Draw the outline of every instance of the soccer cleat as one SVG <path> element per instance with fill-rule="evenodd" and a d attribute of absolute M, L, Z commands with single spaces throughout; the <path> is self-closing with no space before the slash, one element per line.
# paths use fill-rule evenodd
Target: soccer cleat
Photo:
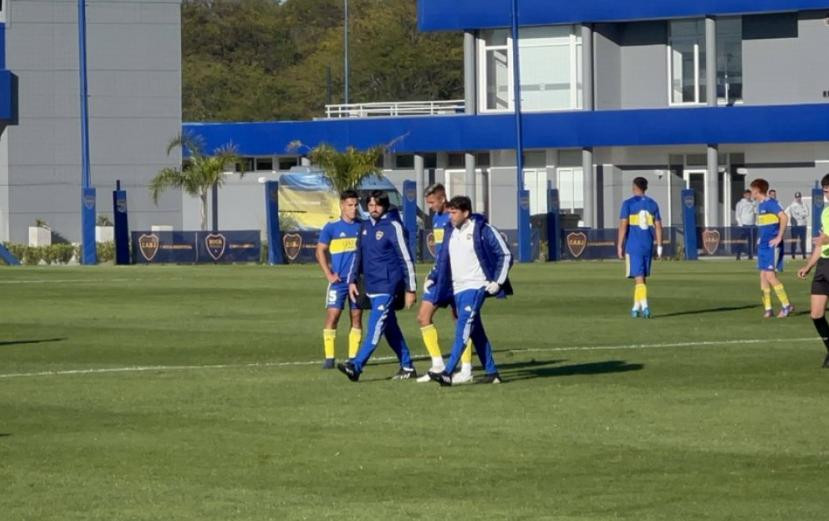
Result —
<path fill-rule="evenodd" d="M 417 378 L 417 374 L 415 368 L 401 368 L 392 378 L 392 380 L 406 380 L 414 378 Z"/>
<path fill-rule="evenodd" d="M 329 359 L 325 359 L 323 365 L 322 364 L 322 369 L 329 370 L 327 369 L 332 369 L 336 368 L 335 359 L 331 358 Z"/>
<path fill-rule="evenodd" d="M 472 373 L 468 373 L 458 372 L 453 375 L 451 379 L 451 384 L 454 386 L 459 385 L 470 384 L 474 382 L 474 377 Z"/>
<path fill-rule="evenodd" d="M 432 381 L 428 373 L 438 373 L 443 372 L 444 369 L 441 367 L 437 367 L 433 367 L 429 369 L 427 373 L 416 379 L 417 383 L 427 383 Z"/>
<path fill-rule="evenodd" d="M 649 308 L 644 308 L 642 311 L 642 317 L 646 319 L 649 319 L 653 317 Z"/>
<path fill-rule="evenodd" d="M 447 374 L 444 372 L 431 372 L 431 371 L 427 373 L 431 380 L 438 383 L 442 386 L 446 387 L 451 386 L 453 381 L 452 376 Z"/>
<path fill-rule="evenodd" d="M 486 384 L 498 384 L 502 383 L 502 381 L 499 374 L 498 373 L 494 373 L 492 374 L 488 374 L 484 376 L 482 381 L 481 382 L 481 383 Z"/>
<path fill-rule="evenodd" d="M 792 305 L 788 305 L 790 306 L 785 306 L 782 308 L 777 316 L 777 318 L 786 318 L 794 312 L 794 306 Z"/>
<path fill-rule="evenodd" d="M 359 381 L 360 373 L 356 369 L 352 362 L 348 361 L 348 362 L 338 364 L 337 368 L 348 377 L 350 381 L 355 382 Z"/>
<path fill-rule="evenodd" d="M 640 314 L 640 311 L 637 309 L 632 309 L 631 312 L 631 318 L 635 318 L 633 319 L 639 318 Z"/>
<path fill-rule="evenodd" d="M 765 310 L 763 317 L 765 319 L 769 319 L 773 318 L 773 310 Z"/>

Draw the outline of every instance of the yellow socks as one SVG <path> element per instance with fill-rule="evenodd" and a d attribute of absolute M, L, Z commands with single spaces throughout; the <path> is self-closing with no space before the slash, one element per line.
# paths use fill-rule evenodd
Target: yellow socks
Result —
<path fill-rule="evenodd" d="M 782 306 L 787 307 L 791 304 L 790 303 L 786 291 L 782 283 L 778 285 L 774 286 L 774 290 Z M 768 301 L 770 302 L 770 297 Z M 770 303 L 769 305 L 770 308 Z"/>
<path fill-rule="evenodd" d="M 766 289 L 761 290 L 763 291 L 763 301 L 764 309 L 767 311 L 771 311 L 772 309 L 771 290 L 766 288 Z"/>
<path fill-rule="evenodd" d="M 335 350 L 336 330 L 325 329 L 323 330 L 324 348 L 324 355 L 326 359 L 335 359 Z"/>
<path fill-rule="evenodd" d="M 472 343 L 470 339 L 466 345 L 461 357 L 461 364 L 467 364 L 471 365 L 472 361 Z"/>
<path fill-rule="evenodd" d="M 634 305 L 633 309 L 635 310 L 648 308 L 647 295 L 647 286 L 644 284 L 636 284 L 634 292 Z"/>
<path fill-rule="evenodd" d="M 422 335 L 424 344 L 432 360 L 432 366 L 436 369 L 443 367 L 444 363 L 439 343 L 437 328 L 432 324 L 421 328 Z"/>
<path fill-rule="evenodd" d="M 359 350 L 362 339 L 362 330 L 351 328 L 349 335 L 349 341 L 348 356 L 350 360 L 356 357 Z"/>

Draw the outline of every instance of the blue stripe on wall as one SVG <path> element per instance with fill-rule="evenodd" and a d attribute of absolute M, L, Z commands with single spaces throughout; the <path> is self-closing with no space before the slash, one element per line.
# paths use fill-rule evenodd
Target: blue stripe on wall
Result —
<path fill-rule="evenodd" d="M 521 25 L 546 25 L 587 22 L 605 22 L 688 17 L 810 10 L 829 8 L 829 1 L 823 0 L 591 0 L 576 2 L 557 0 L 521 0 L 519 4 L 519 18 Z M 423 31 L 448 31 L 510 26 L 511 0 L 419 0 L 418 5 L 419 28 Z"/>
<path fill-rule="evenodd" d="M 526 148 L 569 148 L 599 146 L 641 146 L 702 144 L 801 142 L 829 141 L 829 103 L 808 105 L 677 108 L 583 112 L 533 113 L 524 115 L 525 143 Z M 208 152 L 228 143 L 236 144 L 242 155 L 288 155 L 287 146 L 296 139 L 311 147 L 323 142 L 342 148 L 349 146 L 364 148 L 400 139 L 393 148 L 399 153 L 509 149 L 514 147 L 514 120 L 512 114 L 467 116 L 463 115 L 396 118 L 344 119 L 295 122 L 231 123 L 186 123 L 183 130 L 202 135 Z"/>

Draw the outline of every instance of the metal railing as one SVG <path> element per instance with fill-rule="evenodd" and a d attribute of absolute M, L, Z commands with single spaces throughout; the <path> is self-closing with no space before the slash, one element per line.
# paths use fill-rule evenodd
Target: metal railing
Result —
<path fill-rule="evenodd" d="M 424 115 L 439 115 L 460 114 L 465 112 L 465 100 L 449 100 L 447 101 L 428 101 L 394 102 L 363 103 L 353 104 L 326 105 L 326 119 L 352 118 L 387 117 Z"/>

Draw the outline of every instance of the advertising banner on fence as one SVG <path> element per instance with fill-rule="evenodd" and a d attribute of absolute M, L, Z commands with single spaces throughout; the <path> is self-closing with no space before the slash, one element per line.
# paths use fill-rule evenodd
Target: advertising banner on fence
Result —
<path fill-rule="evenodd" d="M 753 226 L 745 227 L 715 227 L 697 228 L 697 242 L 700 256 L 720 256 L 753 255 L 757 250 L 757 228 Z M 788 227 L 784 235 L 784 248 L 786 253 L 791 252 L 793 247 L 797 247 L 798 251 L 802 251 L 802 247 L 806 247 L 806 227 Z"/>
<path fill-rule="evenodd" d="M 618 235 L 618 229 L 583 229 L 570 229 L 562 230 L 561 238 L 562 242 L 561 255 L 562 260 L 588 260 L 611 259 L 617 258 L 617 250 L 616 243 Z M 676 238 L 677 234 L 675 228 L 663 228 L 663 257 L 674 257 L 676 249 Z"/>
<path fill-rule="evenodd" d="M 180 263 L 184 264 L 205 263 L 238 263 L 259 262 L 261 253 L 261 239 L 259 230 L 242 231 L 206 232 L 182 231 L 178 232 L 138 231 L 132 233 L 133 263 Z"/>

